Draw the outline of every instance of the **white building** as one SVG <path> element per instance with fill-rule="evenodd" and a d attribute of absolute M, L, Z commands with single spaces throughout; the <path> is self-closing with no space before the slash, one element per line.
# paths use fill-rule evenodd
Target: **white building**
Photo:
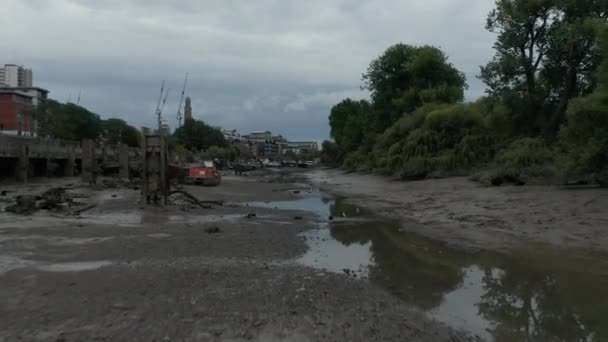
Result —
<path fill-rule="evenodd" d="M 13 64 L 5 64 L 3 68 L 0 68 L 0 85 L 9 87 L 18 88 L 29 88 L 33 87 L 33 73 L 31 69 L 20 66 Z"/>

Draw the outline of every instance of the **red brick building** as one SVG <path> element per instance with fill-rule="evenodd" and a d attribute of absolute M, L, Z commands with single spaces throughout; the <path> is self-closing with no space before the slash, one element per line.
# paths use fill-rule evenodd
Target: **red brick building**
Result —
<path fill-rule="evenodd" d="M 33 117 L 34 105 L 33 97 L 18 90 L 0 89 L 0 134 L 31 135 L 35 135 L 36 131 L 36 124 Z"/>

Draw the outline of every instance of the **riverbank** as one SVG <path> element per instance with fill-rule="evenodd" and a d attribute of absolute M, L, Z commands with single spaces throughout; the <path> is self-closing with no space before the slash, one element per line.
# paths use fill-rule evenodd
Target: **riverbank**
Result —
<path fill-rule="evenodd" d="M 137 190 L 118 187 L 92 189 L 82 185 L 78 179 L 37 180 L 26 186 L 19 184 L 2 184 L 3 198 L 0 208 L 6 207 L 18 194 L 38 194 L 52 187 L 64 187 L 83 207 L 96 206 L 77 215 L 43 210 L 24 216 L 0 212 L 0 341 L 69 341 L 88 340 L 140 341 L 467 341 L 465 335 L 434 320 L 374 283 L 360 280 L 354 272 L 333 271 L 311 266 L 318 261 L 316 256 L 309 258 L 313 236 L 307 235 L 327 223 L 329 218 L 303 206 L 312 190 L 297 175 L 265 173 L 241 177 L 227 176 L 219 187 L 184 187 L 200 200 L 224 200 L 226 204 L 209 209 L 196 208 L 187 203 L 175 204 L 165 208 L 143 206 Z M 279 202 L 301 201 L 292 207 L 279 207 Z M 319 243 L 328 239 L 324 237 L 314 240 Z"/>
<path fill-rule="evenodd" d="M 457 247 L 473 250 L 490 250 L 511 252 L 515 250 L 562 249 L 608 252 L 608 209 L 608 189 L 590 188 L 567 188 L 551 186 L 523 186 L 484 187 L 465 178 L 456 178 L 403 182 L 379 176 L 344 172 L 337 169 L 317 169 L 307 174 L 312 182 L 321 188 L 337 195 L 348 197 L 353 204 L 364 206 L 381 215 L 400 220 L 403 230 L 446 242 Z"/>

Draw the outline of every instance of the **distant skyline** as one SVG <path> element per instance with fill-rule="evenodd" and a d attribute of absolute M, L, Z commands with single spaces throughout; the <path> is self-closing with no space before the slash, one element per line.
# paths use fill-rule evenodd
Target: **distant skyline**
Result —
<path fill-rule="evenodd" d="M 0 35 L 3 45 L 0 64 L 11 63 L 32 67 L 35 85 L 51 90 L 50 97 L 62 102 L 75 101 L 81 91 L 80 104 L 104 117 L 119 117 L 136 126 L 156 127 L 155 111 L 162 79 L 166 80 L 171 92 L 165 110 L 172 129 L 177 125 L 176 114 L 185 72 L 189 72 L 187 95 L 192 99 L 193 116 L 211 125 L 237 129 L 242 133 L 270 130 L 295 140 L 322 140 L 329 137 L 328 117 L 331 106 L 347 97 L 355 99 L 367 98 L 368 94 L 360 90 L 361 76 L 371 61 L 391 45 L 400 42 L 417 45 L 428 44 L 442 48 L 456 67 L 466 73 L 469 88 L 466 93 L 467 100 L 473 100 L 483 95 L 485 87 L 477 78 L 479 66 L 490 61 L 495 36 L 484 29 L 487 14 L 495 4 L 489 0 L 371 0 L 318 0 L 300 1 L 276 0 L 182 0 L 177 6 L 169 0 L 3 0 L 3 26 Z"/>

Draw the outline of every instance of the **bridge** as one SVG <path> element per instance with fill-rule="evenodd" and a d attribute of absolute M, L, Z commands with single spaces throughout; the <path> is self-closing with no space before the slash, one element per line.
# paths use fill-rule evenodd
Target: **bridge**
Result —
<path fill-rule="evenodd" d="M 128 178 L 132 172 L 142 169 L 142 153 L 140 148 L 130 148 L 126 145 L 112 146 L 96 146 L 90 139 L 82 142 L 70 142 L 53 139 L 0 134 L 0 178 L 14 178 L 25 181 L 32 176 L 73 176 L 80 172 L 84 173 L 95 172 L 98 168 L 102 171 L 117 170 L 122 178 Z"/>

